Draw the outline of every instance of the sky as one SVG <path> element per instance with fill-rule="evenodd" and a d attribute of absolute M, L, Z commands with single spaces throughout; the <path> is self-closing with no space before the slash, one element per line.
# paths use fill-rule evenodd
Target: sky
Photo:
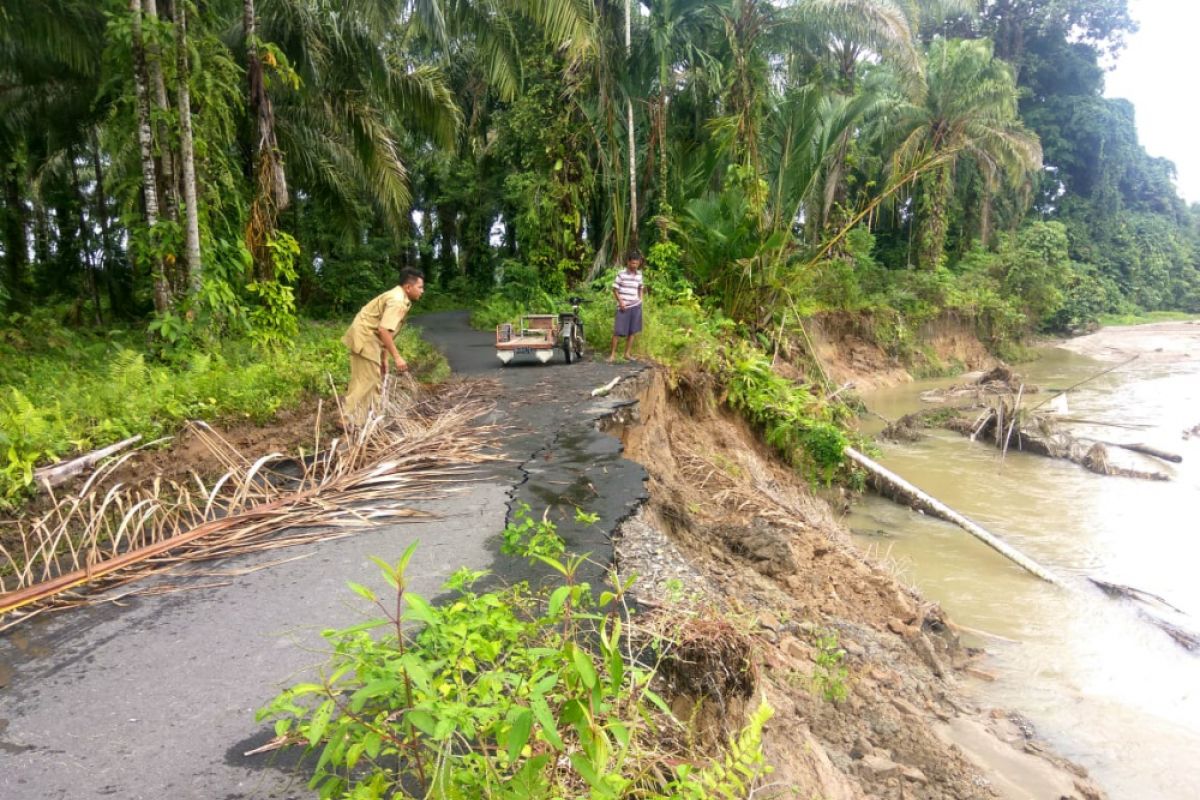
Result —
<path fill-rule="evenodd" d="M 1176 184 L 1181 196 L 1190 203 L 1200 202 L 1200 87 L 1197 83 L 1197 33 L 1200 29 L 1200 3 L 1195 0 L 1128 0 L 1129 11 L 1141 28 L 1127 39 L 1127 46 L 1118 58 L 1115 69 L 1106 75 L 1106 96 L 1126 98 L 1134 103 L 1139 140 L 1150 155 L 1171 159 L 1177 167 Z"/>

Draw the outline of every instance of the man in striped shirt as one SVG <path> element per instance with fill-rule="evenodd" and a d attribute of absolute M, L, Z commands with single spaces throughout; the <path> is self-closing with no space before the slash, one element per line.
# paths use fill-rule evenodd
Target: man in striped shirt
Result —
<path fill-rule="evenodd" d="M 618 306 L 616 314 L 609 361 L 615 360 L 619 338 L 625 338 L 624 359 L 630 359 L 634 338 L 642 329 L 642 299 L 646 290 L 641 272 L 643 260 L 640 252 L 635 249 L 627 252 L 625 269 L 618 273 L 612 287 Z"/>

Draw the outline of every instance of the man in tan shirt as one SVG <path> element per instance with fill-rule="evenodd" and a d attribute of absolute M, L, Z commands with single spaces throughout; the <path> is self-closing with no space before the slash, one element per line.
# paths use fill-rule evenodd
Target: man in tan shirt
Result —
<path fill-rule="evenodd" d="M 395 346 L 394 335 L 409 311 L 411 304 L 424 294 L 424 274 L 414 268 L 401 271 L 399 285 L 374 298 L 360 310 L 342 338 L 342 342 L 350 349 L 350 381 L 344 401 L 348 420 L 354 424 L 361 424 L 374 404 L 380 399 L 383 379 L 389 369 L 386 355 L 390 355 L 398 371 L 403 372 L 409 368 Z"/>

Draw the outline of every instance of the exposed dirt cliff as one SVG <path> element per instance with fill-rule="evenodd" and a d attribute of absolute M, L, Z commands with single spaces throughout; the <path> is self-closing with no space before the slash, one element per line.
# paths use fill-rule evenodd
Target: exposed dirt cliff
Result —
<path fill-rule="evenodd" d="M 844 312 L 825 312 L 805 321 L 805 329 L 817 358 L 829 378 L 840 385 L 851 381 L 859 391 L 910 382 L 913 375 L 989 368 L 996 361 L 980 341 L 970 320 L 949 314 L 945 314 L 912 330 L 903 329 L 866 313 Z"/>
<path fill-rule="evenodd" d="M 775 771 L 768 779 L 779 797 L 826 798 L 1102 798 L 1081 769 L 1048 755 L 1019 717 L 974 706 L 962 684 L 974 661 L 937 605 L 927 602 L 853 545 L 830 504 L 759 442 L 751 429 L 715 403 L 701 378 L 671 381 L 661 372 L 647 372 L 625 391 L 639 401 L 610 424 L 623 441 L 626 456 L 642 463 L 649 473 L 650 500 L 619 532 L 616 548 L 619 571 L 638 576 L 634 593 L 649 607 L 678 618 L 713 619 L 715 609 L 739 623 L 752 645 L 752 691 L 723 690 L 731 681 L 693 681 L 675 696 L 676 711 L 724 734 L 737 728 L 745 710 L 763 696 L 777 710 L 764 739 L 766 754 Z"/>

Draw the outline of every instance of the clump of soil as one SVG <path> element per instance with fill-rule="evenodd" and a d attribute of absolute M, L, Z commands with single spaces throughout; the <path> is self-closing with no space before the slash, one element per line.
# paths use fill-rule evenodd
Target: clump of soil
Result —
<path fill-rule="evenodd" d="M 750 696 L 764 696 L 777 712 L 765 733 L 764 749 L 775 771 L 768 779 L 788 796 L 839 798 L 992 798 L 1008 779 L 1040 796 L 1095 798 L 1103 796 L 1076 769 L 1029 754 L 1028 738 L 1010 742 L 995 738 L 996 719 L 966 701 L 957 676 L 970 669 L 978 653 L 963 646 L 941 612 L 855 548 L 827 502 L 764 447 L 749 427 L 703 395 L 703 380 L 676 380 L 673 388 L 658 374 L 646 373 L 628 391 L 638 396 L 637 419 L 625 421 L 620 431 L 626 456 L 643 464 L 649 475 L 650 501 L 623 527 L 615 543 L 619 571 L 638 576 L 632 592 L 647 605 L 682 616 L 692 613 L 712 620 L 712 608 L 741 623 L 753 640 L 758 682 Z M 694 706 L 705 682 L 724 684 L 730 673 L 717 664 L 696 662 L 673 703 Z M 990 764 L 1018 763 L 1021 775 L 1001 777 Z M 992 743 L 1014 761 L 991 757 Z M 737 728 L 726 709 L 725 726 Z M 692 673 L 712 671 L 707 680 Z"/>

